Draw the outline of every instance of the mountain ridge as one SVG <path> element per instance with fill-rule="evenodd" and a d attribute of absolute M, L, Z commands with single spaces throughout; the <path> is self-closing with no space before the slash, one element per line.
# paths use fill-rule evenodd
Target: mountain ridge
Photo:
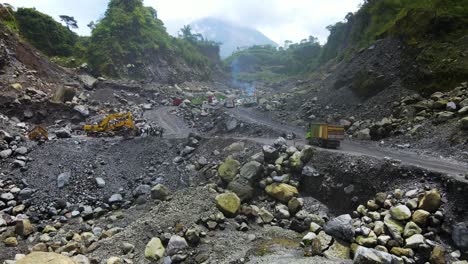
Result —
<path fill-rule="evenodd" d="M 255 45 L 271 45 L 277 48 L 278 44 L 276 43 L 261 32 L 255 29 L 245 27 L 217 18 L 208 17 L 194 21 L 190 24 L 194 31 L 201 34 L 206 38 L 221 43 L 221 50 L 220 52 L 221 58 L 226 58 L 239 48 L 252 46 Z"/>

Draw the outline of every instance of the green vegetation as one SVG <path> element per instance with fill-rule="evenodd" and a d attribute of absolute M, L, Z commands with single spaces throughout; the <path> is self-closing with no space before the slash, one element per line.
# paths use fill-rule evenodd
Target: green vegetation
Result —
<path fill-rule="evenodd" d="M 0 6 L 0 13 L 1 23 L 7 25 L 11 30 L 20 34 L 23 38 L 56 62 L 63 66 L 74 67 L 86 62 L 96 75 L 105 75 L 117 77 L 143 78 L 152 64 L 158 63 L 159 59 L 163 59 L 171 63 L 184 62 L 192 66 L 201 68 L 205 71 L 211 66 L 213 61 L 219 60 L 219 44 L 205 40 L 202 36 L 191 33 L 190 28 L 184 35 L 179 38 L 172 37 L 167 33 L 162 21 L 158 19 L 156 10 L 150 7 L 145 7 L 142 0 L 111 0 L 104 16 L 101 20 L 89 23 L 92 33 L 91 37 L 80 37 L 71 30 L 78 27 L 77 22 L 72 16 L 61 15 L 60 18 L 66 26 L 62 25 L 51 17 L 32 8 L 20 8 L 15 12 L 12 7 Z"/>
<path fill-rule="evenodd" d="M 258 45 L 236 52 L 224 61 L 226 67 L 233 71 L 237 78 L 243 81 L 264 80 L 266 81 L 279 80 L 288 76 L 302 74 L 315 70 L 318 65 L 318 60 L 322 49 L 317 39 L 311 36 L 309 39 L 305 39 L 299 43 L 285 42 L 287 48 L 276 48 L 268 45 L 264 46 Z"/>
<path fill-rule="evenodd" d="M 78 35 L 54 20 L 53 18 L 36 10 L 33 8 L 19 8 L 15 13 L 16 22 L 21 36 L 34 46 L 49 56 L 72 56 L 74 52 L 74 48 L 75 44 L 78 40 Z"/>
<path fill-rule="evenodd" d="M 468 77 L 468 56 L 466 56 L 466 38 L 468 23 L 468 0 L 366 0 L 356 13 L 349 13 L 343 21 L 327 27 L 330 33 L 326 44 L 322 46 L 312 37 L 297 44 L 285 43 L 285 48 L 276 49 L 268 46 L 256 46 L 237 52 L 225 60 L 225 66 L 232 71 L 237 79 L 243 81 L 263 80 L 270 81 L 280 80 L 291 76 L 312 73 L 321 66 L 330 61 L 341 61 L 349 58 L 362 49 L 370 46 L 377 40 L 388 37 L 398 38 L 406 43 L 407 47 L 403 51 L 402 71 L 408 76 L 403 83 L 409 88 L 428 93 L 437 90 L 449 90 Z M 356 86 L 363 86 L 369 88 L 363 93 L 372 94 L 372 89 L 384 85 L 364 75 L 355 77 Z"/>
<path fill-rule="evenodd" d="M 143 6 L 142 0 L 110 0 L 108 8 L 103 19 L 94 24 L 87 55 L 88 61 L 91 67 L 95 72 L 111 76 L 117 76 L 128 75 L 137 78 L 141 78 L 145 76 L 142 70 L 146 65 L 154 63 L 154 57 L 163 57 L 168 54 L 177 54 L 183 58 L 189 65 L 200 67 L 206 67 L 210 65 L 209 59 L 198 51 L 196 45 L 184 39 L 177 39 L 172 37 L 167 33 L 162 21 L 157 18 L 157 12 L 153 8 Z"/>

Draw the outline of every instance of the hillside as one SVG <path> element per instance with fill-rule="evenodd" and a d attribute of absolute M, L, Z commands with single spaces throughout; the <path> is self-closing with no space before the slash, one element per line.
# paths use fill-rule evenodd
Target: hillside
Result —
<path fill-rule="evenodd" d="M 229 56 L 239 48 L 243 48 L 258 45 L 270 45 L 274 47 L 278 46 L 276 43 L 257 30 L 240 26 L 215 18 L 206 18 L 193 22 L 191 25 L 195 32 L 200 33 L 206 37 L 207 39 L 221 43 L 221 47 L 220 54 L 221 58 L 226 58 Z"/>
<path fill-rule="evenodd" d="M 75 24 L 74 17 L 65 16 L 66 26 L 33 8 L 16 9 L 0 4 L 0 264 L 300 264 L 468 264 L 468 146 L 467 5 L 452 0 L 367 0 L 360 10 L 333 26 L 327 44 L 321 45 L 314 36 L 280 48 L 270 45 L 256 45 L 237 51 L 221 62 L 217 43 L 184 25 L 178 38 L 169 36 L 155 9 L 143 5 L 143 0 L 110 0 L 105 14 L 93 24 L 91 37 L 79 37 L 67 27 Z M 308 12 L 309 1 L 274 1 L 279 10 L 298 3 Z M 273 5 L 252 7 L 252 2 L 244 2 L 253 12 L 271 12 Z M 174 12 L 189 17 L 197 10 L 176 6 Z M 234 13 L 233 1 L 217 1 L 224 10 Z M 70 1 L 55 1 L 52 8 L 71 7 Z M 76 1 L 77 13 L 90 11 L 82 1 Z M 332 14 L 335 10 L 317 6 L 318 11 Z M 33 1 L 38 9 L 44 1 Z M 201 1 L 195 5 L 206 11 Z"/>

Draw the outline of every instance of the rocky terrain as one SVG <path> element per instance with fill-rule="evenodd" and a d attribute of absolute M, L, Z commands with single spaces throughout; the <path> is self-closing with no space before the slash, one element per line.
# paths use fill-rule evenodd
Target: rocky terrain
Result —
<path fill-rule="evenodd" d="M 350 137 L 354 139 L 382 141 L 385 145 L 397 148 L 410 149 L 434 155 L 441 155 L 461 160 L 467 160 L 467 105 L 468 91 L 466 82 L 459 83 L 452 90 L 427 94 L 406 88 L 402 83 L 405 78 L 407 82 L 408 75 L 403 69 L 401 54 L 404 45 L 396 39 L 384 39 L 356 54 L 348 61 L 327 65 L 313 75 L 310 80 L 290 80 L 279 83 L 268 83 L 258 86 L 259 109 L 275 115 L 279 119 L 305 128 L 310 121 L 340 124 L 345 126 Z"/>
<path fill-rule="evenodd" d="M 241 93 L 222 78 L 201 82 L 183 75 L 174 76 L 161 62 L 161 79 L 143 81 L 115 80 L 89 75 L 85 68 L 65 69 L 52 63 L 33 48 L 5 32 L 0 32 L 0 261 L 6 264 L 56 263 L 60 264 L 231 263 L 429 263 L 468 263 L 468 185 L 466 172 L 467 142 L 468 86 L 465 81 L 450 91 L 422 94 L 400 87 L 400 42 L 396 39 L 381 41 L 360 52 L 347 63 L 327 66 L 306 80 L 288 80 L 281 83 L 265 83 L 258 86 L 258 107 L 227 107 L 230 99 Z M 340 150 L 327 150 L 308 145 L 304 138 L 304 129 L 310 121 L 336 122 L 346 126 L 348 137 Z M 111 133 L 95 137 L 83 132 L 83 126 L 97 121 L 107 114 L 131 112 L 138 131 L 129 138 Z M 383 85 L 393 87 L 375 92 L 362 89 L 356 79 L 373 79 L 372 87 Z M 35 139 L 29 133 L 38 125 L 47 131 L 47 138 Z M 157 127 L 163 134 L 160 138 L 144 131 Z M 427 156 L 444 157 L 432 167 Z M 364 63 L 367 72 L 358 67 Z M 384 77 L 376 73 L 389 72 Z"/>

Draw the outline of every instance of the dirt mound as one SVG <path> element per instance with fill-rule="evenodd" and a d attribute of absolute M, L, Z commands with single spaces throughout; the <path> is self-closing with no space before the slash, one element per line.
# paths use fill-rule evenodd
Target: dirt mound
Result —
<path fill-rule="evenodd" d="M 18 36 L 7 29 L 4 25 L 0 25 L 0 59 L 1 63 L 0 74 L 0 83 L 4 84 L 0 92 L 1 95 L 15 94 L 20 87 L 18 86 L 13 87 L 12 84 L 19 84 L 24 88 L 31 87 L 42 91 L 48 94 L 53 94 L 58 87 L 68 85 L 78 87 L 81 85 L 75 79 L 72 74 L 59 66 L 51 62 L 31 45 L 20 40 Z"/>

